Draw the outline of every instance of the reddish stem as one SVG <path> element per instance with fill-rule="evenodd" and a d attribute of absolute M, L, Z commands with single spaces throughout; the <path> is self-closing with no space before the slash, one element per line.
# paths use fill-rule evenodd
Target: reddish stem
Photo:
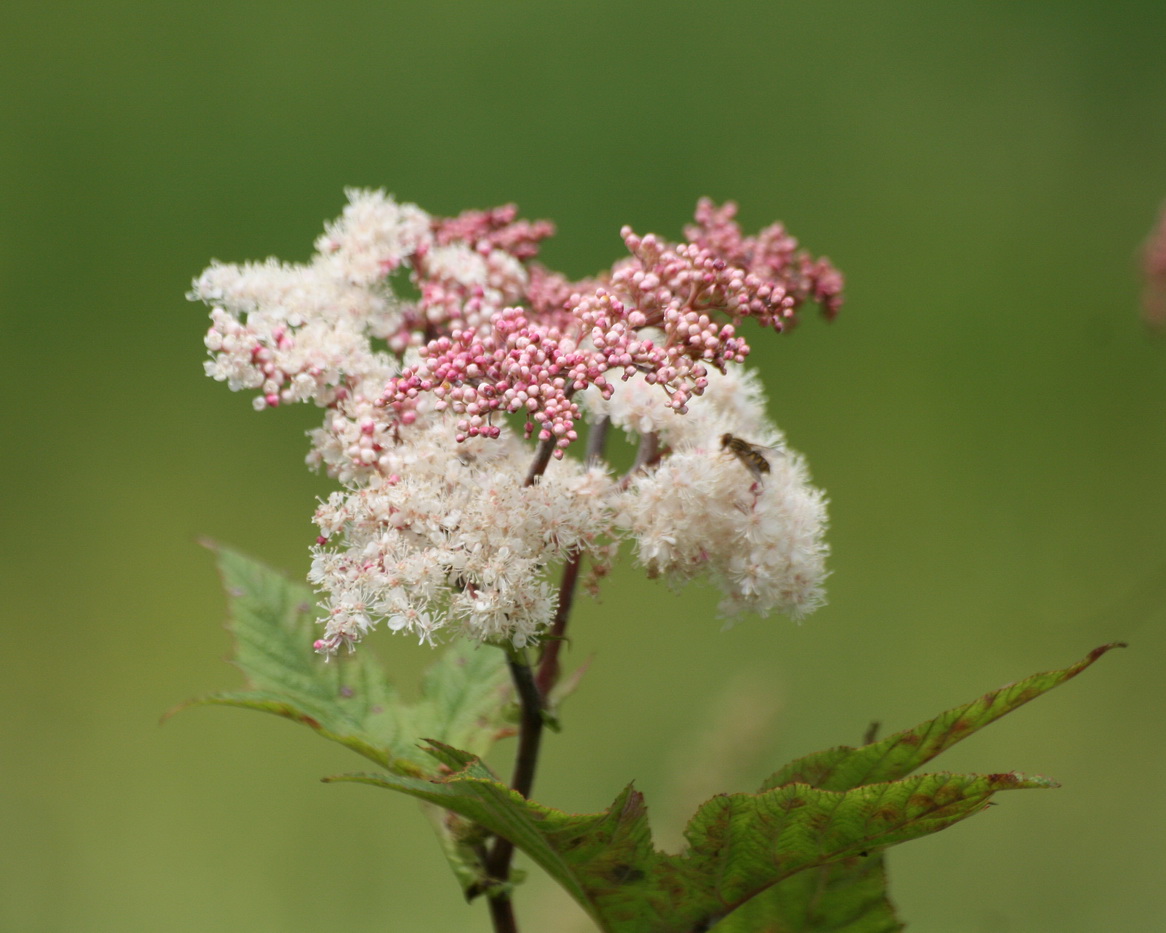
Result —
<path fill-rule="evenodd" d="M 515 766 L 510 787 L 525 798 L 530 798 L 545 721 L 544 714 L 547 698 L 559 677 L 558 655 L 563 643 L 582 561 L 582 551 L 576 550 L 570 554 L 563 570 L 556 614 L 539 663 L 537 679 L 523 657 L 516 652 L 508 652 L 508 663 L 521 710 Z M 499 887 L 497 893 L 488 896 L 491 919 L 495 933 L 518 933 L 508 884 L 514 850 L 513 843 L 498 835 L 483 861 L 487 877 Z M 532 486 L 546 469 L 557 443 L 552 436 L 541 443 L 523 485 Z M 589 431 L 586 457 L 589 464 L 601 458 L 609 422 L 604 418 Z"/>

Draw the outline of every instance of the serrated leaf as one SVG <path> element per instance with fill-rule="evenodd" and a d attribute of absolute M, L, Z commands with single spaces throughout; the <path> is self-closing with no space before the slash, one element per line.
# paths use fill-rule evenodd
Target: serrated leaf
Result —
<path fill-rule="evenodd" d="M 740 794 L 717 796 L 700 808 L 685 833 L 692 851 L 708 852 L 723 900 L 740 904 L 757 886 L 753 861 L 742 858 L 742 849 L 774 864 L 779 874 L 787 876 L 812 864 L 856 856 L 936 832 L 986 807 L 990 797 L 999 790 L 1055 787 L 1056 783 L 1038 776 L 1026 776 L 1015 773 L 975 775 L 940 772 L 914 776 L 898 781 L 866 785 L 846 791 L 827 791 L 801 784 L 784 785 L 755 795 Z"/>
<path fill-rule="evenodd" d="M 1097 648 L 1080 662 L 1062 670 L 1045 672 L 996 690 L 912 728 L 856 749 L 844 746 L 811 755 L 784 766 L 762 784 L 762 791 L 786 784 L 804 783 L 825 789 L 843 791 L 866 784 L 903 778 L 947 748 L 1018 707 L 1081 673 L 1119 642 Z M 893 933 L 903 929 L 885 891 L 885 869 L 880 856 L 864 860 L 849 860 L 795 876 L 754 898 L 716 927 L 716 933 Z"/>
<path fill-rule="evenodd" d="M 557 881 L 609 933 L 683 933 L 705 930 L 750 898 L 797 873 L 848 859 L 860 860 L 876 850 L 943 829 L 983 809 L 998 790 L 1053 786 L 1047 779 L 1011 774 L 979 775 L 932 774 L 840 792 L 799 785 L 782 786 L 760 794 L 734 794 L 715 797 L 700 808 L 686 829 L 687 851 L 675 856 L 654 851 L 642 796 L 629 786 L 604 813 L 578 815 L 564 813 L 526 800 L 497 780 L 476 757 L 434 742 L 433 753 L 455 773 L 430 782 L 402 775 L 346 775 L 336 780 L 358 781 L 400 791 L 453 811 L 513 842 Z"/>
<path fill-rule="evenodd" d="M 303 724 L 394 772 L 420 775 L 435 772 L 434 760 L 417 746 L 423 738 L 432 738 L 484 753 L 496 738 L 510 732 L 511 691 L 503 651 L 487 646 L 477 647 L 464 641 L 453 644 L 424 675 L 420 699 L 414 704 L 404 704 L 374 656 L 366 650 L 326 661 L 311 648 L 317 634 L 310 589 L 232 549 L 214 545 L 229 604 L 228 629 L 234 637 L 233 663 L 245 674 L 248 689 L 216 693 L 182 705 L 226 705 L 269 712 Z"/>
<path fill-rule="evenodd" d="M 969 703 L 949 710 L 910 729 L 858 748 L 842 746 L 810 755 L 790 763 L 771 775 L 761 786 L 762 791 L 786 783 L 804 783 L 827 789 L 842 790 L 866 784 L 892 780 L 906 776 L 943 751 L 1017 708 L 1078 675 L 1114 647 L 1125 647 L 1124 643 L 1117 642 L 1098 647 L 1081 661 L 1065 669 L 1040 673 L 988 693 Z"/>
<path fill-rule="evenodd" d="M 713 927 L 712 933 L 858 933 L 897 933 L 905 928 L 886 895 L 885 859 L 881 853 L 873 853 L 866 857 L 853 857 L 797 873 L 746 902 Z"/>

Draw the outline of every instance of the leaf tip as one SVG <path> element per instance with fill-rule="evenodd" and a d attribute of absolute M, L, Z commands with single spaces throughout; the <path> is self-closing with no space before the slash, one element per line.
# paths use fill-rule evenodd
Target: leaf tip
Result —
<path fill-rule="evenodd" d="M 163 712 L 159 719 L 159 726 L 164 725 L 169 719 L 193 705 L 199 702 L 197 699 L 189 699 L 176 704 Z"/>
<path fill-rule="evenodd" d="M 1123 641 L 1116 641 L 1098 647 L 1092 650 L 1088 657 L 1089 662 L 1092 663 L 1111 650 L 1117 648 L 1124 648 L 1128 647 L 1128 643 Z"/>
<path fill-rule="evenodd" d="M 1039 775 L 1028 775 L 1017 772 L 987 774 L 985 776 L 993 792 L 1002 790 L 1019 789 L 1053 789 L 1061 787 L 1060 783 L 1052 779 Z"/>

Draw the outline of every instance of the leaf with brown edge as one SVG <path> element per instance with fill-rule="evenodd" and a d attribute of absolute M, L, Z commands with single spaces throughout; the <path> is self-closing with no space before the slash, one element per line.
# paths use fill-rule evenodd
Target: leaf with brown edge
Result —
<path fill-rule="evenodd" d="M 713 927 L 712 933 L 856 933 L 900 933 L 905 927 L 886 895 L 886 872 L 884 855 L 880 852 L 850 857 L 795 874 L 746 902 Z"/>
<path fill-rule="evenodd" d="M 866 857 L 881 848 L 933 833 L 980 811 L 999 790 L 1054 786 L 1047 779 L 1014 774 L 978 775 L 932 774 L 840 792 L 796 784 L 760 793 L 716 796 L 699 809 L 686 830 L 687 849 L 674 856 L 653 849 L 642 796 L 628 787 L 606 812 L 570 815 L 527 800 L 500 783 L 477 758 L 434 742 L 431 752 L 454 772 L 431 782 L 400 775 L 346 775 L 333 779 L 367 783 L 402 792 L 450 810 L 511 841 L 551 875 L 608 933 L 683 933 L 707 929 L 758 894 L 803 871 Z"/>
<path fill-rule="evenodd" d="M 992 692 L 908 730 L 858 748 L 842 747 L 807 756 L 784 767 L 764 782 L 763 790 L 789 783 L 803 783 L 834 790 L 846 790 L 864 783 L 902 778 L 945 749 L 1030 700 L 1078 675 L 1120 642 L 1099 647 L 1081 661 L 1065 669 L 1042 673 Z M 864 858 L 849 859 L 791 877 L 746 903 L 715 928 L 717 933 L 894 933 L 904 928 L 886 894 L 884 859 L 877 853 Z"/>
<path fill-rule="evenodd" d="M 1115 642 L 1096 648 L 1081 661 L 1065 669 L 1040 673 L 990 692 L 971 702 L 947 711 L 915 727 L 858 748 L 842 746 L 807 756 L 790 763 L 771 775 L 760 787 L 764 790 L 787 783 L 806 783 L 827 789 L 842 790 L 866 784 L 892 780 L 906 776 L 948 748 L 1029 701 L 1077 676 L 1113 648 L 1126 647 L 1123 642 Z"/>

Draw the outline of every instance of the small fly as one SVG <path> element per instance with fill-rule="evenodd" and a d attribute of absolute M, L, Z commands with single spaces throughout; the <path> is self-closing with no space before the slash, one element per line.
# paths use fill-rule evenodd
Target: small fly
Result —
<path fill-rule="evenodd" d="M 767 449 L 735 436 L 729 433 L 724 433 L 721 439 L 721 449 L 730 451 L 746 468 L 756 481 L 761 481 L 763 475 L 770 472 L 770 462 L 762 450 Z"/>

